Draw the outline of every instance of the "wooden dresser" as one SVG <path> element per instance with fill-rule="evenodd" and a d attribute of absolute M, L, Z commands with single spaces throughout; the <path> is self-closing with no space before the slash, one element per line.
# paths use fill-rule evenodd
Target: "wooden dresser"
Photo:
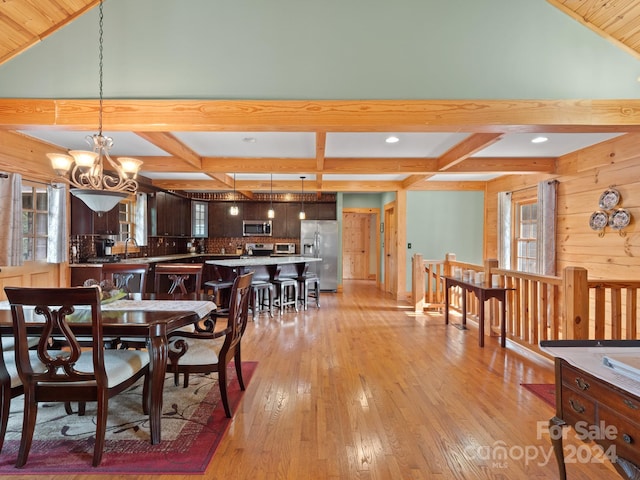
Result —
<path fill-rule="evenodd" d="M 550 421 L 550 434 L 559 468 L 561 479 L 566 479 L 566 463 L 592 462 L 594 458 L 610 460 L 619 474 L 626 478 L 640 480 L 640 397 L 637 390 L 640 385 L 629 388 L 633 381 L 626 378 L 619 382 L 615 382 L 616 374 L 602 364 L 601 368 L 596 360 L 602 357 L 597 348 L 587 347 L 597 358 L 590 361 L 584 369 L 573 358 L 571 362 L 559 356 L 555 357 L 556 414 Z M 584 446 L 565 450 L 563 443 L 563 426 L 570 426 L 575 430 L 576 436 L 585 442 Z M 603 375 L 597 373 L 602 369 Z"/>

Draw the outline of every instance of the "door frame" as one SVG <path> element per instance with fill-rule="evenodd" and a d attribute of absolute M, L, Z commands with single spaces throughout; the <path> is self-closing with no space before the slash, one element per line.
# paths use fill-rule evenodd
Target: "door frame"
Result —
<path fill-rule="evenodd" d="M 380 208 L 342 208 L 342 225 L 344 225 L 344 218 L 346 213 L 366 214 L 370 216 L 373 224 L 375 224 L 376 239 L 375 244 L 375 257 L 376 261 L 375 272 L 375 277 L 376 285 L 380 286 L 381 272 L 381 264 L 380 260 L 381 248 L 381 238 L 380 230 L 381 232 L 380 219 Z M 344 260 L 344 241 L 342 241 L 342 250 L 341 255 Z"/>

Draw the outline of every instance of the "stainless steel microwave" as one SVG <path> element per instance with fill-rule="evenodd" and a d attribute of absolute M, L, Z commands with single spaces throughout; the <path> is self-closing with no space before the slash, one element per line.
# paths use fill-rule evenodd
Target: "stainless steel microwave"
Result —
<path fill-rule="evenodd" d="M 272 236 L 272 220 L 258 221 L 245 220 L 243 223 L 243 236 Z"/>
<path fill-rule="evenodd" d="M 296 243 L 275 243 L 274 253 L 279 254 L 287 254 L 291 255 L 295 254 Z"/>

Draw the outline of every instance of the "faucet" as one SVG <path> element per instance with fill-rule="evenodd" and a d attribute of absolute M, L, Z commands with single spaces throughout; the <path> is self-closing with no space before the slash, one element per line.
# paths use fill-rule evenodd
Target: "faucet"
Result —
<path fill-rule="evenodd" d="M 128 242 L 130 241 L 132 242 L 134 246 L 138 246 L 136 241 L 135 239 L 131 237 L 127 237 L 124 244 L 124 251 L 125 261 L 128 257 Z"/>

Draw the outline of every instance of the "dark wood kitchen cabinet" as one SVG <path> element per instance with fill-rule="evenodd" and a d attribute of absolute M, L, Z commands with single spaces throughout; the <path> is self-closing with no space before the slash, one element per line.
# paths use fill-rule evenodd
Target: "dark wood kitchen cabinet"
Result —
<path fill-rule="evenodd" d="M 71 235 L 88 235 L 93 234 L 94 227 L 93 226 L 93 212 L 79 199 L 71 194 L 70 209 L 71 207 Z"/>
<path fill-rule="evenodd" d="M 243 206 L 239 203 L 240 213 L 236 216 L 231 216 L 229 210 L 232 204 L 231 202 L 210 202 L 208 210 L 209 217 L 209 237 L 242 237 Z"/>
<path fill-rule="evenodd" d="M 273 203 L 273 207 L 275 215 L 272 221 L 272 233 L 273 237 L 280 238 L 288 238 L 288 224 L 287 215 L 288 211 L 286 203 L 278 203 Z"/>
<path fill-rule="evenodd" d="M 243 205 L 244 220 L 257 220 L 264 221 L 268 220 L 267 214 L 268 216 L 269 203 L 265 202 L 248 202 Z"/>
<path fill-rule="evenodd" d="M 238 202 L 239 216 L 230 216 L 229 210 L 233 203 L 228 201 L 210 201 L 208 205 L 209 237 L 242 237 L 242 220 L 259 220 L 266 221 L 271 202 L 267 201 L 253 202 Z M 277 238 L 300 238 L 300 221 L 299 216 L 302 206 L 300 202 L 273 202 L 275 216 L 272 220 L 272 237 Z M 336 202 L 311 202 L 304 205 L 306 219 L 313 220 L 336 220 Z"/>
<path fill-rule="evenodd" d="M 320 220 L 336 220 L 337 210 L 335 202 L 321 202 L 317 204 L 317 213 L 315 219 Z"/>
<path fill-rule="evenodd" d="M 115 235 L 119 233 L 119 210 L 117 205 L 110 211 L 99 215 L 91 210 L 87 205 L 75 196 L 71 195 L 71 235 Z"/>
<path fill-rule="evenodd" d="M 191 232 L 191 200 L 167 192 L 159 191 L 149 195 L 149 215 L 151 236 L 189 236 Z"/>
<path fill-rule="evenodd" d="M 96 234 L 115 235 L 119 233 L 119 208 L 117 204 L 113 209 L 100 215 L 94 212 L 94 230 Z"/>

